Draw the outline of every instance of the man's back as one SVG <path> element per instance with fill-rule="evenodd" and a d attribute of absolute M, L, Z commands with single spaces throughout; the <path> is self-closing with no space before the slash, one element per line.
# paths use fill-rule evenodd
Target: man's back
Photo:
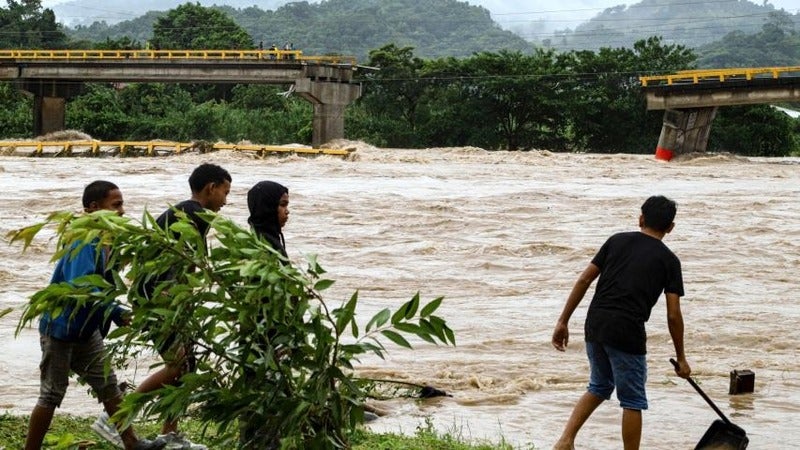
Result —
<path fill-rule="evenodd" d="M 666 246 L 661 240 L 641 232 L 616 233 L 606 241 L 592 261 L 600 270 L 601 274 L 587 315 L 586 326 L 586 340 L 608 344 L 627 352 L 635 354 L 644 354 L 646 338 L 644 324 L 649 318 L 651 310 L 663 291 L 683 295 L 683 284 L 679 259 Z"/>

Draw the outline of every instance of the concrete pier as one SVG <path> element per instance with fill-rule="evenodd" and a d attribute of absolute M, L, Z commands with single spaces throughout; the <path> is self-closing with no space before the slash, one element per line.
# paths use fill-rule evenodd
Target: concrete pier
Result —
<path fill-rule="evenodd" d="M 663 124 L 656 151 L 656 158 L 668 161 L 678 154 L 697 152 L 705 152 L 706 150 L 712 122 L 716 115 L 717 107 L 702 107 L 704 108 L 670 109 L 664 112 Z"/>

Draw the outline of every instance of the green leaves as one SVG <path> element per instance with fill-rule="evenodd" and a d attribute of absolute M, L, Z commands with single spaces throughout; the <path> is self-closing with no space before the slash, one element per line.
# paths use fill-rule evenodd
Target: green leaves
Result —
<path fill-rule="evenodd" d="M 373 326 L 380 328 L 388 321 L 391 315 L 391 311 L 386 307 L 373 317 L 368 323 L 366 327 L 366 331 L 369 332 Z"/>
<path fill-rule="evenodd" d="M 429 316 L 435 312 L 441 304 L 443 300 L 443 296 L 435 299 L 423 307 L 419 315 L 424 318 Z"/>
<path fill-rule="evenodd" d="M 391 320 L 393 325 L 395 325 L 403 320 L 408 320 L 414 317 L 419 306 L 419 292 L 413 298 L 398 309 L 392 316 Z"/>
<path fill-rule="evenodd" d="M 358 290 L 335 309 L 320 295 L 335 282 L 321 277 L 326 273 L 313 254 L 308 256 L 306 270 L 297 268 L 249 230 L 212 213 L 202 213 L 215 237 L 214 246 L 206 250 L 203 238 L 184 214 L 165 231 L 155 226 L 153 216 L 145 212 L 141 222 L 102 212 L 77 217 L 69 214 L 51 216 L 48 221 L 19 230 L 13 237 L 26 248 L 46 226 L 56 226 L 60 247 L 57 256 L 67 256 L 74 251 L 73 242 L 96 239 L 110 246 L 110 276 L 90 275 L 67 283 L 51 284 L 33 295 L 20 320 L 20 327 L 31 322 L 43 313 L 57 314 L 69 307 L 89 305 L 96 309 L 115 301 L 131 310 L 131 325 L 111 330 L 106 341 L 115 364 L 124 364 L 137 357 L 144 346 L 178 351 L 185 345 L 193 346 L 198 371 L 184 375 L 181 384 L 143 395 L 127 395 L 122 405 L 121 420 L 130 421 L 133 414 L 155 416 L 164 421 L 178 416 L 192 406 L 199 421 L 218 430 L 218 446 L 228 448 L 239 439 L 239 424 L 244 425 L 242 447 L 258 449 L 280 442 L 283 448 L 346 448 L 348 435 L 363 418 L 362 404 L 367 395 L 354 377 L 358 357 L 369 352 L 384 358 L 386 341 L 410 350 L 414 338 L 433 344 L 455 344 L 454 336 L 444 320 L 434 314 L 442 303 L 441 296 L 423 305 L 418 293 L 394 311 L 386 307 L 369 320 L 362 335 L 358 318 Z M 266 441 L 252 441 L 250 436 L 265 436 Z"/>
<path fill-rule="evenodd" d="M 412 298 L 393 313 L 386 307 L 370 319 L 365 328 L 366 333 L 365 338 L 374 339 L 375 334 L 379 334 L 401 347 L 412 349 L 412 345 L 401 333 L 414 336 L 431 344 L 443 343 L 444 344 L 455 345 L 455 336 L 444 320 L 432 314 L 440 307 L 444 297 L 439 297 L 426 304 L 419 311 L 420 299 L 418 292 Z M 379 342 L 377 346 L 362 347 L 362 352 L 370 351 L 383 359 L 384 348 Z M 366 344 L 362 339 L 359 343 Z"/>

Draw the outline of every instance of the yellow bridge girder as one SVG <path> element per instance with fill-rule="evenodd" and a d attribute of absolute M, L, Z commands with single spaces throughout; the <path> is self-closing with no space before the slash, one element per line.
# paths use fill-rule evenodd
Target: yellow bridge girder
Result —
<path fill-rule="evenodd" d="M 302 61 L 323 63 L 357 65 L 355 56 L 329 55 L 304 55 L 302 50 L 189 50 L 175 49 L 155 50 L 151 49 L 131 50 L 37 50 L 15 49 L 0 49 L 0 63 L 4 60 L 28 60 L 43 61 L 54 60 L 63 61 L 67 60 L 84 61 L 88 60 L 97 61 L 106 60 L 110 61 L 130 59 L 139 60 L 234 60 L 274 62 L 279 61 Z"/>
<path fill-rule="evenodd" d="M 125 156 L 133 150 L 142 150 L 146 156 L 156 156 L 161 153 L 179 154 L 191 149 L 203 147 L 197 143 L 188 143 L 161 141 L 74 141 L 0 141 L 0 149 L 30 149 L 32 155 L 37 156 L 44 155 L 45 149 L 56 149 L 55 154 L 66 156 L 76 154 L 98 156 L 103 148 L 118 149 L 120 155 Z M 355 150 L 351 148 L 339 149 L 323 148 L 291 147 L 244 144 L 230 144 L 218 143 L 204 147 L 203 150 L 226 150 L 250 152 L 260 155 L 269 154 L 296 154 L 348 156 Z"/>
<path fill-rule="evenodd" d="M 748 81 L 760 78 L 777 79 L 781 77 L 796 77 L 800 76 L 800 66 L 789 66 L 785 67 L 738 68 L 722 69 L 703 69 L 679 71 L 673 74 L 649 76 L 643 76 L 639 78 L 643 87 L 680 84 L 697 84 L 705 82 L 721 82 L 738 80 L 739 81 L 744 80 Z"/>

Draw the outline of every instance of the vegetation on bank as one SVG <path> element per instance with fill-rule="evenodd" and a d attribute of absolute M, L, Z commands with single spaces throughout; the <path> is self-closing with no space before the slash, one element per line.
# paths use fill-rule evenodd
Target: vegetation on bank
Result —
<path fill-rule="evenodd" d="M 304 265 L 292 263 L 262 235 L 214 213 L 198 213 L 216 238 L 214 247 L 207 247 L 205 235 L 196 229 L 192 218 L 181 212 L 167 230 L 158 227 L 154 217 L 146 213 L 140 221 L 105 210 L 77 216 L 69 212 L 53 213 L 44 221 L 9 233 L 10 242 L 28 248 L 42 229 L 54 228 L 58 237 L 56 260 L 91 242 L 111 249 L 104 275 L 91 274 L 63 283 L 52 283 L 33 294 L 22 310 L 17 331 L 36 323 L 45 311 L 55 316 L 68 307 L 108 308 L 112 303 L 130 310 L 129 323 L 111 330 L 105 340 L 111 366 L 120 368 L 138 356 L 143 348 L 166 348 L 176 342 L 191 344 L 193 370 L 181 376 L 179 385 L 164 386 L 149 393 L 126 393 L 117 414 L 125 424 L 137 417 L 158 417 L 160 423 L 179 418 L 189 409 L 202 429 L 213 431 L 210 442 L 215 448 L 261 450 L 280 448 L 286 450 L 330 450 L 348 448 L 354 432 L 364 420 L 365 403 L 375 389 L 376 380 L 355 376 L 354 366 L 366 355 L 384 357 L 392 346 L 413 349 L 411 342 L 425 342 L 437 345 L 456 345 L 455 335 L 437 311 L 444 300 L 443 296 L 425 302 L 418 293 L 396 308 L 385 307 L 365 322 L 358 320 L 360 292 L 335 301 L 325 297 L 335 280 L 329 279 L 315 255 L 306 255 Z"/>
<path fill-rule="evenodd" d="M 364 87 L 362 97 L 346 109 L 345 136 L 380 147 L 424 148 L 471 145 L 491 150 L 519 150 L 542 149 L 570 152 L 653 153 L 661 131 L 663 111 L 647 111 L 638 77 L 694 68 L 699 64 L 696 51 L 653 37 L 635 42 L 631 47 L 561 52 L 540 48 L 523 51 L 507 45 L 501 50 L 477 51 L 470 56 L 422 58 L 415 47 L 399 44 L 406 40 L 398 37 L 395 42 L 370 50 L 365 66 L 357 73 Z M 310 143 L 312 105 L 290 93 L 289 86 L 244 85 L 130 84 L 88 83 L 83 94 L 67 101 L 66 126 L 103 140 L 248 141 L 261 144 Z M 153 18 L 146 42 L 127 36 L 96 42 L 69 40 L 41 7 L 23 11 L 24 3 L 4 15 L 26 33 L 15 42 L 7 41 L 14 33 L 4 35 L 6 46 L 36 48 L 93 47 L 111 49 L 156 45 L 162 48 L 254 48 L 258 38 L 220 10 L 188 3 Z M 754 156 L 781 156 L 800 154 L 800 122 L 767 105 L 719 108 L 707 150 Z M 31 100 L 9 83 L 0 84 L 0 137 L 23 138 L 32 136 Z M 784 16 L 775 15 L 758 36 L 759 54 L 781 54 L 786 46 L 796 52 L 799 37 Z M 299 8 L 310 18 L 317 10 L 316 5 L 298 4 L 280 8 Z M 747 54 L 747 39 L 738 39 L 737 51 L 724 54 Z M 711 47 L 720 65 L 726 60 L 721 49 Z M 345 7 L 338 2 L 324 2 L 327 7 Z M 396 13 L 409 14 L 401 7 Z"/>
<path fill-rule="evenodd" d="M 362 429 L 355 430 L 351 437 L 352 450 L 514 450 L 534 450 L 534 446 L 516 447 L 502 441 L 495 443 L 481 442 L 475 443 L 468 440 L 456 430 L 443 432 L 436 432 L 430 422 L 418 427 L 413 434 L 375 433 Z M 57 414 L 53 422 L 49 442 L 56 442 L 60 439 L 71 439 L 77 442 L 93 443 L 86 450 L 111 450 L 116 448 L 93 433 L 89 428 L 95 418 L 86 418 Z M 7 450 L 22 448 L 28 424 L 28 416 L 15 416 L 7 414 L 0 416 L 0 441 Z M 181 422 L 181 429 L 192 442 L 205 443 L 203 431 L 199 423 L 190 418 Z M 140 436 L 153 438 L 159 431 L 161 425 L 153 422 L 137 422 L 134 427 Z M 49 449 L 58 449 L 57 445 L 50 445 Z"/>

